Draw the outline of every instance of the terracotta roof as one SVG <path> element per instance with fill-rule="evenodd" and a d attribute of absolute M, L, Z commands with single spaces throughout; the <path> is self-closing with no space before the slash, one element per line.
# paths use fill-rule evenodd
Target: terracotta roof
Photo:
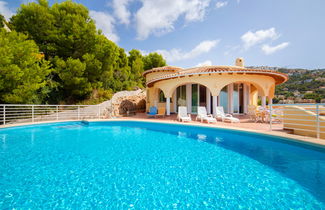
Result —
<path fill-rule="evenodd" d="M 164 67 L 159 67 L 148 70 L 143 72 L 143 76 L 144 76 L 149 73 L 158 72 L 166 71 L 167 72 L 175 72 L 183 70 L 183 69 L 179 67 L 169 66 L 162 66 Z"/>
<path fill-rule="evenodd" d="M 172 73 L 157 77 L 147 82 L 147 86 L 151 86 L 156 82 L 164 80 L 169 79 L 185 76 L 196 75 L 217 74 L 226 73 L 249 74 L 254 74 L 270 76 L 274 78 L 276 82 L 276 84 L 280 84 L 286 82 L 288 79 L 288 75 L 274 70 L 256 69 L 247 68 L 234 66 L 206 66 L 204 67 L 196 67 L 187 69 L 183 69 L 179 68 Z M 149 73 L 151 72 L 155 72 L 155 68 L 147 71 L 143 73 L 144 76 Z M 170 68 L 169 66 L 167 69 Z"/>

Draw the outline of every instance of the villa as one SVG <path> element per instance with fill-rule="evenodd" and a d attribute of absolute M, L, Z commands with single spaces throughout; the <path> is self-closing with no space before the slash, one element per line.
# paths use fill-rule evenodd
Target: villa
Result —
<path fill-rule="evenodd" d="M 261 105 L 265 106 L 272 103 L 272 99 L 274 98 L 275 86 L 283 83 L 288 80 L 288 75 L 272 70 L 244 68 L 244 58 L 237 58 L 234 66 L 213 66 L 195 67 L 186 69 L 169 66 L 154 68 L 146 71 L 142 74 L 146 78 L 147 90 L 147 102 L 146 106 L 147 110 L 152 106 L 160 107 L 165 106 L 167 115 L 177 112 L 179 106 L 186 106 L 189 113 L 196 113 L 198 106 L 205 106 L 209 114 L 216 114 L 216 106 L 223 106 L 225 112 L 235 114 L 244 114 L 248 112 L 248 106 L 253 105 L 257 106 L 260 99 Z"/>

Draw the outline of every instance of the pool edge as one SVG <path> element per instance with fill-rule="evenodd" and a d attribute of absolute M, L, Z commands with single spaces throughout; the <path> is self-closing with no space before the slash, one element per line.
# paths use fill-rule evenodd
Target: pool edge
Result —
<path fill-rule="evenodd" d="M 103 119 L 81 120 L 69 120 L 51 121 L 37 122 L 31 123 L 33 122 L 25 123 L 14 124 L 0 125 L 0 129 L 7 128 L 26 126 L 30 125 L 47 124 L 55 123 L 70 122 L 83 122 L 81 121 L 96 122 L 122 121 L 137 122 L 147 122 L 159 124 L 171 124 L 184 125 L 194 127 L 201 127 L 221 129 L 240 131 L 248 133 L 256 133 L 262 135 L 274 137 L 278 137 L 295 142 L 318 147 L 325 149 L 325 140 L 304 136 L 300 136 L 292 134 L 283 133 L 275 131 L 263 131 L 245 128 L 231 127 L 221 125 L 209 124 L 194 124 L 175 121 L 159 121 L 151 119 L 132 119 L 128 118 L 128 119 L 117 118 L 115 119 Z"/>

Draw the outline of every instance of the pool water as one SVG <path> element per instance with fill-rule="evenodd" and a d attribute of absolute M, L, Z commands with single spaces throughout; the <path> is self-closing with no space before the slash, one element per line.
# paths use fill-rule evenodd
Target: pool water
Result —
<path fill-rule="evenodd" d="M 139 209 L 157 209 L 180 208 L 200 209 L 204 208 L 245 209 L 251 208 L 264 209 L 325 209 L 325 150 L 296 143 L 289 143 L 284 139 L 245 132 L 189 126 L 123 121 L 125 122 L 75 122 L 48 124 L 0 129 L 0 209 L 15 208 L 40 208 L 47 209 L 58 208 L 83 209 L 98 208 Z"/>

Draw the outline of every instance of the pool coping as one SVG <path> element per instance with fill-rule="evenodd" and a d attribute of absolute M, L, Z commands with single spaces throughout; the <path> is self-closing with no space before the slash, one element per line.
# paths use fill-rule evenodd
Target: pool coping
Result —
<path fill-rule="evenodd" d="M 159 121 L 152 119 L 134 119 L 126 118 L 128 119 L 118 118 L 113 119 L 100 119 L 78 120 L 71 120 L 49 121 L 34 122 L 0 125 L 0 129 L 7 128 L 23 126 L 30 125 L 45 124 L 49 123 L 72 122 L 82 122 L 80 121 L 95 122 L 123 121 L 142 122 L 147 122 L 161 124 L 172 124 L 185 125 L 193 127 L 199 127 L 218 128 L 230 130 L 234 130 L 246 132 L 251 133 L 255 133 L 270 136 L 285 138 L 294 142 L 310 145 L 322 148 L 325 148 L 325 140 L 315 138 L 306 136 L 302 136 L 275 131 L 257 130 L 247 128 L 231 127 L 223 125 L 196 123 L 195 124 L 191 123 L 187 123 L 176 121 Z"/>

